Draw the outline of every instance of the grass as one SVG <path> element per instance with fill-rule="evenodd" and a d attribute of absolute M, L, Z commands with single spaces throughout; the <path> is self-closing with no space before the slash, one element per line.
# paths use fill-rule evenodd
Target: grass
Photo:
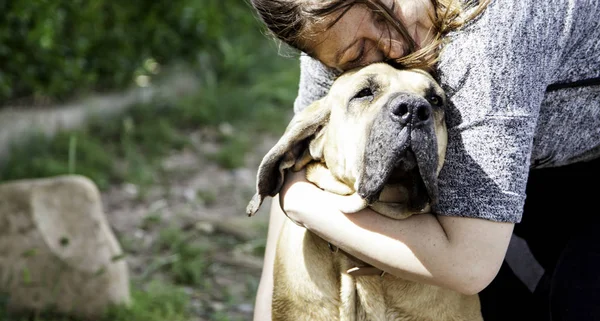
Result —
<path fill-rule="evenodd" d="M 209 257 L 206 245 L 193 239 L 193 235 L 186 235 L 181 232 L 179 228 L 167 228 L 160 231 L 160 235 L 157 244 L 159 251 L 167 250 L 171 255 L 162 267 L 168 275 L 170 275 L 176 284 L 180 284 L 196 286 L 201 286 L 205 285 L 203 277 L 209 264 L 207 258 Z"/>
<path fill-rule="evenodd" d="M 299 78 L 298 61 L 294 58 L 286 58 L 279 55 L 276 44 L 265 36 L 245 1 L 226 1 L 227 10 L 209 15 L 214 36 L 207 40 L 207 49 L 199 53 L 197 62 L 190 63 L 190 69 L 200 80 L 201 85 L 194 94 L 171 101 L 158 100 L 133 106 L 125 114 L 113 119 L 94 119 L 85 127 L 75 130 L 60 132 L 52 138 L 34 135 L 12 147 L 6 162 L 0 165 L 0 183 L 18 179 L 48 177 L 65 174 L 80 174 L 91 178 L 102 191 L 114 184 L 129 183 L 136 185 L 143 191 L 145 187 L 168 183 L 169 173 L 163 166 L 162 160 L 171 153 L 187 149 L 199 154 L 227 169 L 244 166 L 244 158 L 255 138 L 262 133 L 282 133 L 290 116 Z M 257 287 L 256 278 L 249 278 L 211 260 L 211 256 L 217 252 L 245 251 L 255 256 L 264 251 L 264 239 L 248 242 L 225 235 L 203 235 L 197 231 L 170 226 L 161 219 L 160 213 L 150 213 L 139 228 L 159 234 L 150 251 L 151 257 L 143 273 L 132 281 L 133 304 L 129 308 L 119 307 L 111 308 L 103 318 L 94 321 L 181 321 L 200 315 L 209 320 L 231 321 L 242 320 L 241 316 L 225 312 L 219 305 L 195 307 L 191 303 L 196 296 L 202 298 L 201 302 L 219 302 L 228 305 L 251 301 Z M 0 296 L 0 320 L 21 321 L 79 321 L 48 313 L 36 315 L 9 315 L 1 305 L 6 303 L 5 296 Z M 219 148 L 215 151 L 200 150 L 190 138 L 190 134 L 201 129 L 215 133 Z M 127 234 L 119 240 L 127 253 L 137 253 L 144 250 Z M 239 277 L 239 282 L 225 286 L 215 281 L 215 276 L 225 272 Z M 211 190 L 198 190 L 196 197 L 208 205 L 214 202 L 216 195 Z"/>
<path fill-rule="evenodd" d="M 144 289 L 135 289 L 132 294 L 133 296 L 133 303 L 130 309 L 118 308 L 109 309 L 103 321 L 163 321 L 167 320 L 174 321 L 189 321 L 188 307 L 189 299 L 185 292 L 179 287 L 156 282 L 152 282 Z"/>
<path fill-rule="evenodd" d="M 107 310 L 104 316 L 101 317 L 96 321 L 188 321 L 190 317 L 188 310 L 189 297 L 185 293 L 182 288 L 164 283 L 156 282 L 152 282 L 141 288 L 132 290 L 132 304 L 130 308 L 114 307 Z M 21 321 L 80 321 L 72 318 L 51 312 L 47 312 L 28 315 L 22 314 L 16 315 L 10 314 L 0 309 L 0 320 Z"/>
<path fill-rule="evenodd" d="M 159 161 L 170 152 L 193 147 L 188 137 L 190 132 L 199 128 L 219 128 L 223 123 L 235 128 L 236 135 L 223 135 L 220 151 L 206 156 L 226 168 L 241 167 L 253 135 L 266 132 L 281 133 L 289 118 L 299 76 L 297 59 L 280 57 L 276 43 L 261 33 L 261 27 L 252 15 L 251 10 L 244 2 L 234 2 L 225 14 L 237 24 L 219 29 L 224 35 L 215 38 L 216 46 L 199 53 L 199 63 L 193 69 L 202 84 L 195 94 L 172 101 L 155 101 L 134 106 L 116 120 L 94 119 L 83 129 L 62 132 L 51 138 L 36 135 L 12 147 L 9 159 L 0 166 L 0 182 L 24 178 L 43 177 L 74 173 L 88 176 L 103 190 L 111 184 L 127 182 L 142 186 L 159 183 L 164 177 Z"/>

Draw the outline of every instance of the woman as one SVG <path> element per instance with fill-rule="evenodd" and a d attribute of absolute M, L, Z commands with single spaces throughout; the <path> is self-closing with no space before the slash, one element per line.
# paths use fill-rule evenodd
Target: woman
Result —
<path fill-rule="evenodd" d="M 253 0 L 253 4 L 264 22 L 275 36 L 303 52 L 299 95 L 295 103 L 296 111 L 324 95 L 336 73 L 375 62 L 386 61 L 401 67 L 431 68 L 448 94 L 451 107 L 446 111 L 449 141 L 445 164 L 440 175 L 440 199 L 430 214 L 417 215 L 405 220 L 393 221 L 367 210 L 346 216 L 334 207 L 336 195 L 322 191 L 305 180 L 302 172 L 289 176 L 272 210 L 263 275 L 257 299 L 255 320 L 268 320 L 270 299 L 274 236 L 285 215 L 354 256 L 396 276 L 449 288 L 464 293 L 480 293 L 485 320 L 600 320 L 600 217 L 594 201 L 598 188 L 593 185 L 600 177 L 600 5 L 598 1 L 554 0 L 539 2 L 507 0 L 465 8 L 440 0 L 357 0 L 353 1 Z M 508 287 L 507 271 L 502 264 L 513 231 L 526 240 L 545 272 L 532 297 L 517 301 L 518 290 Z M 530 308 L 532 315 L 513 309 L 520 304 Z M 437 64 L 438 49 L 443 45 Z"/>

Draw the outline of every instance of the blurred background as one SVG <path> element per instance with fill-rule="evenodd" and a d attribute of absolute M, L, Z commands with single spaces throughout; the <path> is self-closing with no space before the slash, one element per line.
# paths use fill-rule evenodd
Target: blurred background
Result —
<path fill-rule="evenodd" d="M 36 184 L 67 175 L 80 175 L 90 180 L 100 194 L 101 212 L 121 248 L 110 260 L 127 264 L 131 301 L 129 306 L 110 306 L 89 320 L 107 321 L 250 320 L 261 269 L 266 236 L 269 202 L 253 219 L 245 216 L 245 207 L 254 193 L 256 169 L 261 158 L 282 133 L 291 115 L 299 77 L 298 54 L 280 46 L 267 35 L 247 0 L 174 0 L 170 1 L 66 0 L 0 0 L 0 204 L 0 224 L 9 224 L 6 220 L 32 210 L 33 224 L 43 231 L 44 207 L 29 206 L 30 198 L 23 202 L 25 211 L 17 213 L 10 204 L 19 183 Z M 18 253 L 19 270 L 13 269 L 6 240 L 11 232 L 0 228 L 0 320 L 83 320 L 87 318 L 60 312 L 53 303 L 15 312 L 15 291 L 39 285 L 26 265 L 34 250 Z M 61 247 L 77 247 L 76 238 L 60 237 Z M 82 217 L 77 213 L 63 217 Z"/>

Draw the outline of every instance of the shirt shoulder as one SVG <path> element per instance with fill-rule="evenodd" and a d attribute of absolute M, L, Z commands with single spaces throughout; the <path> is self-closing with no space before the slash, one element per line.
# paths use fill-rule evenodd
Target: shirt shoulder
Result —
<path fill-rule="evenodd" d="M 587 61 L 576 61 L 574 52 L 584 51 L 598 45 L 600 37 L 598 25 L 599 4 L 595 1 L 555 0 L 540 2 L 511 0 L 505 1 L 492 1 L 481 17 L 464 29 L 450 35 L 440 57 L 439 70 L 439 81 L 448 94 L 450 105 L 447 111 L 449 140 L 446 162 L 440 174 L 440 201 L 435 210 L 441 214 L 476 217 L 499 221 L 520 222 L 525 196 L 525 189 L 539 119 L 546 118 L 551 109 L 541 108 L 546 99 L 546 87 L 581 65 L 593 66 L 598 57 L 598 52 L 587 57 Z M 587 75 L 593 74 L 593 68 L 588 68 Z M 576 110 L 562 110 L 567 114 Z M 556 135 L 550 139 L 561 140 Z"/>

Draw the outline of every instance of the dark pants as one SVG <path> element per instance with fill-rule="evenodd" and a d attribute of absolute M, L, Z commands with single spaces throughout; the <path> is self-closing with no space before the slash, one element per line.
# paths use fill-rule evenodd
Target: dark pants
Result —
<path fill-rule="evenodd" d="M 545 268 L 545 273 L 533 294 L 516 277 L 505 262 L 497 277 L 480 295 L 485 321 L 501 320 L 506 321 L 528 320 L 577 321 L 600 320 L 600 159 L 595 161 L 555 168 L 532 170 L 527 186 L 527 198 L 521 223 L 515 225 L 515 234 L 526 240 L 535 258 Z"/>

